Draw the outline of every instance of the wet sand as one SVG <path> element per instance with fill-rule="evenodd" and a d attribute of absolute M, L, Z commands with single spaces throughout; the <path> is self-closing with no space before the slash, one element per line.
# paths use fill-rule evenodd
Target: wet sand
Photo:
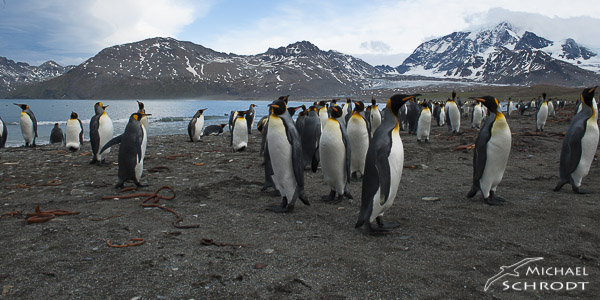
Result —
<path fill-rule="evenodd" d="M 484 204 L 479 193 L 474 199 L 466 199 L 472 179 L 472 150 L 455 150 L 457 146 L 474 143 L 477 131 L 471 129 L 466 118 L 462 119 L 463 135 L 452 136 L 445 127 L 432 126 L 431 144 L 418 144 L 414 135 L 402 134 L 405 150 L 405 168 L 394 206 L 386 214 L 386 220 L 397 222 L 402 226 L 392 233 L 376 236 L 354 229 L 360 204 L 361 182 L 351 182 L 350 191 L 356 199 L 335 205 L 325 203 L 321 198 L 330 192 L 320 173 L 305 172 L 306 192 L 312 206 L 304 206 L 299 200 L 293 213 L 277 214 L 264 210 L 269 205 L 280 203 L 279 195 L 271 190 L 261 191 L 264 178 L 258 131 L 251 135 L 247 152 L 231 153 L 228 135 L 203 138 L 202 142 L 190 143 L 185 135 L 150 137 L 142 183 L 150 185 L 139 190 L 121 193 L 113 187 L 117 180 L 117 147 L 113 148 L 106 166 L 90 166 L 90 146 L 87 142 L 79 152 L 71 153 L 53 144 L 30 149 L 20 148 L 0 149 L 0 214 L 21 210 L 23 215 L 5 216 L 0 219 L 2 248 L 0 255 L 0 299 L 117 299 L 314 298 L 487 299 L 538 299 L 563 298 L 595 299 L 599 295 L 600 223 L 600 170 L 597 158 L 582 185 L 595 193 L 591 195 L 575 195 L 567 184 L 560 193 L 552 191 L 557 181 L 560 147 L 571 116 L 570 109 L 549 121 L 543 134 L 535 134 L 534 116 L 512 116 L 507 118 L 514 137 L 508 166 L 497 193 L 509 201 L 505 206 L 495 207 Z M 512 264 L 528 257 L 544 257 L 536 265 L 546 267 L 585 267 L 588 277 L 529 277 L 530 281 L 545 278 L 549 281 L 588 281 L 585 291 L 503 291 L 502 281 L 516 282 L 527 278 L 504 277 L 484 292 L 485 281 L 500 271 L 500 266 Z M 159 204 L 171 208 L 183 217 L 182 225 L 199 225 L 188 229 L 173 227 L 176 216 L 162 209 L 140 207 L 143 197 L 132 199 L 100 198 L 113 195 L 120 196 L 142 192 L 152 193 L 164 185 L 170 185 L 177 194 L 173 200 L 160 200 Z M 24 213 L 33 211 L 36 204 L 43 210 L 66 209 L 80 214 L 60 216 L 45 223 L 26 224 Z M 142 245 L 122 248 L 108 247 L 107 242 L 122 244 L 133 238 L 145 239 Z M 439 197 L 440 201 L 425 201 L 422 197 Z"/>

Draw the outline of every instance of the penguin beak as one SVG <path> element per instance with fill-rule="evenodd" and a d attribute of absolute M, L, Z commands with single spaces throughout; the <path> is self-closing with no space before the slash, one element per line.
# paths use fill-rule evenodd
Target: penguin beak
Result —
<path fill-rule="evenodd" d="M 595 91 L 598 86 L 592 88 L 587 92 L 591 94 L 595 93 Z"/>
<path fill-rule="evenodd" d="M 105 105 L 104 107 L 103 105 L 103 109 L 105 109 L 110 105 Z"/>
<path fill-rule="evenodd" d="M 273 104 L 269 104 L 268 106 L 272 108 L 279 108 L 279 105 Z"/>

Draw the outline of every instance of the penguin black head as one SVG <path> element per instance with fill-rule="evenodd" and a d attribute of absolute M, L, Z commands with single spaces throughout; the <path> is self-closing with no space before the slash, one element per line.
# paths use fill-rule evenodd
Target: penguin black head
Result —
<path fill-rule="evenodd" d="M 220 127 L 223 128 L 229 124 L 219 124 Z"/>
<path fill-rule="evenodd" d="M 58 128 L 60 126 L 59 123 L 55 123 L 54 126 L 56 128 Z"/>
<path fill-rule="evenodd" d="M 281 96 L 277 99 L 280 100 L 281 100 L 285 102 L 286 105 L 288 102 L 289 95 L 285 95 L 287 96 Z"/>
<path fill-rule="evenodd" d="M 322 100 L 318 102 L 318 104 L 321 108 L 322 107 L 326 105 L 328 101 L 326 100 Z"/>
<path fill-rule="evenodd" d="M 429 107 L 428 102 L 425 100 L 421 102 L 420 105 L 425 108 L 425 107 Z"/>
<path fill-rule="evenodd" d="M 587 104 L 588 106 L 593 107 L 593 100 L 597 86 L 596 87 L 588 88 L 584 89 L 581 94 L 581 101 Z"/>
<path fill-rule="evenodd" d="M 407 101 L 412 100 L 418 96 L 422 95 L 420 94 L 414 94 L 410 95 L 402 94 L 396 94 L 389 98 L 386 106 L 390 112 L 391 111 L 396 117 L 398 114 L 399 109 L 407 102 Z"/>
<path fill-rule="evenodd" d="M 337 119 L 338 118 L 342 116 L 343 112 L 342 108 L 340 106 L 334 105 L 336 106 L 331 106 L 331 113 L 330 111 L 331 118 Z"/>
<path fill-rule="evenodd" d="M 204 111 L 208 109 L 207 108 L 203 109 L 200 109 L 196 112 L 201 115 L 201 113 L 202 115 Z"/>
<path fill-rule="evenodd" d="M 454 101 L 456 97 L 456 93 L 454 89 L 452 92 L 452 101 Z"/>
<path fill-rule="evenodd" d="M 251 107 L 257 107 L 257 105 L 253 104 L 251 104 Z"/>
<path fill-rule="evenodd" d="M 333 106 L 337 105 L 337 101 L 340 99 L 332 99 L 331 102 L 332 107 Z"/>
<path fill-rule="evenodd" d="M 309 112 L 314 111 L 314 112 L 318 112 L 316 105 L 313 105 L 309 107 L 307 111 Z"/>
<path fill-rule="evenodd" d="M 147 114 L 138 112 L 131 114 L 131 118 L 135 119 L 135 120 L 139 121 L 145 116 L 149 116 L 152 114 Z"/>
<path fill-rule="evenodd" d="M 354 112 L 359 112 L 359 113 L 364 111 L 365 110 L 365 106 L 363 101 L 354 101 L 355 106 L 354 108 Z"/>
<path fill-rule="evenodd" d="M 347 98 L 346 101 L 347 104 L 349 104 L 353 101 L 349 98 Z"/>
<path fill-rule="evenodd" d="M 542 94 L 543 99 L 546 100 L 547 95 L 544 91 Z"/>
<path fill-rule="evenodd" d="M 78 114 L 76 112 L 72 112 L 70 118 L 71 119 L 76 119 L 78 118 Z"/>
<path fill-rule="evenodd" d="M 14 103 L 13 104 L 20 107 L 23 111 L 28 109 L 29 108 L 28 105 L 24 104 L 20 104 Z"/>
<path fill-rule="evenodd" d="M 242 118 L 249 112 L 247 111 L 238 111 L 237 116 L 237 118 Z"/>
<path fill-rule="evenodd" d="M 138 104 L 139 110 L 142 111 L 144 110 L 144 106 L 143 102 L 142 102 L 138 100 L 136 100 Z"/>
<path fill-rule="evenodd" d="M 288 113 L 292 116 L 294 116 L 298 109 L 302 108 L 302 106 L 298 106 L 296 107 L 288 107 L 287 109 Z"/>
<path fill-rule="evenodd" d="M 372 105 L 375 106 L 377 105 L 376 101 L 374 97 L 372 97 L 371 102 Z"/>
<path fill-rule="evenodd" d="M 287 104 L 281 98 L 279 99 L 274 101 L 270 104 L 268 105 L 273 114 L 277 115 L 281 115 L 285 113 L 287 110 Z"/>
<path fill-rule="evenodd" d="M 499 103 L 497 99 L 495 97 L 491 96 L 483 96 L 481 97 L 469 97 L 469 99 L 473 99 L 479 102 L 483 103 L 483 105 L 487 107 L 490 112 L 498 112 L 499 107 Z"/>

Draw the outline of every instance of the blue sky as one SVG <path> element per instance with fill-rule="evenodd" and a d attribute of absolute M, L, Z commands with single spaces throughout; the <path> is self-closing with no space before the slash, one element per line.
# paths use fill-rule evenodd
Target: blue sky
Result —
<path fill-rule="evenodd" d="M 412 0 L 396 1 L 374 0 L 369 1 L 343 0 L 236 1 L 225 0 L 4 0 L 0 2 L 0 56 L 34 65 L 53 60 L 62 65 L 78 64 L 98 53 L 103 48 L 159 36 L 190 41 L 221 52 L 241 54 L 256 54 L 302 40 L 308 40 L 323 50 L 334 50 L 357 56 L 372 64 L 388 64 L 397 67 L 421 42 L 457 31 L 471 31 L 507 20 L 521 31 L 530 30 L 543 37 L 556 41 L 570 37 L 579 43 L 596 51 L 600 50 L 600 7 L 591 1 L 511 0 L 498 1 L 486 0 L 471 1 L 455 0 Z"/>

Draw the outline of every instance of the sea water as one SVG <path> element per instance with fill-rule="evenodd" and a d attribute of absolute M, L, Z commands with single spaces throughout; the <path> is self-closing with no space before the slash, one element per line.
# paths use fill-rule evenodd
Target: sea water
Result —
<path fill-rule="evenodd" d="M 187 128 L 189 122 L 198 109 L 208 108 L 204 113 L 205 117 L 205 126 L 219 124 L 228 123 L 230 112 L 234 110 L 247 110 L 250 104 L 256 104 L 255 129 L 257 121 L 268 113 L 268 106 L 273 100 L 265 100 L 256 101 L 242 100 L 143 100 L 147 114 L 153 114 L 149 117 L 149 125 L 148 132 L 150 136 L 162 135 L 187 134 Z M 98 101 L 90 100 L 66 100 L 0 99 L 0 116 L 7 125 L 8 135 L 6 147 L 24 146 L 24 142 L 19 123 L 21 108 L 12 103 L 27 104 L 35 115 L 38 124 L 36 144 L 40 145 L 49 143 L 50 133 L 55 123 L 59 123 L 64 132 L 67 120 L 70 118 L 71 112 L 76 112 L 83 124 L 84 134 L 84 140 L 89 140 L 89 122 L 94 113 L 94 104 Z M 137 112 L 139 106 L 135 100 L 102 100 L 103 105 L 108 105 L 106 112 L 113 121 L 114 129 L 114 136 L 122 134 L 131 114 Z M 288 106 L 296 106 L 309 103 L 296 102 L 290 101 Z"/>

